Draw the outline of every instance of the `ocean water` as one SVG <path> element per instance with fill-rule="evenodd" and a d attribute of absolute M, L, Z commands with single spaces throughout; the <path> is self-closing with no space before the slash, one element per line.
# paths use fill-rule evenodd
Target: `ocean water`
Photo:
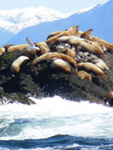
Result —
<path fill-rule="evenodd" d="M 27 105 L 15 103 L 13 104 L 7 104 L 0 106 L 0 150 L 113 150 L 113 108 L 107 107 L 100 104 L 91 103 L 87 102 L 75 102 L 66 100 L 56 96 L 52 98 L 36 99 L 32 98 L 38 104 L 29 106 Z"/>

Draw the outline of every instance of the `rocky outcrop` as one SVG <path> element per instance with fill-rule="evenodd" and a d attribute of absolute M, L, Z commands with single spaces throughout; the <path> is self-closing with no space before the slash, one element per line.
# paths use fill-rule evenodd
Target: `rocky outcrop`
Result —
<path fill-rule="evenodd" d="M 69 65 L 71 72 L 67 72 L 60 67 L 55 68 L 50 66 L 56 58 L 56 54 L 54 57 L 49 55 L 46 59 L 41 59 L 33 66 L 33 61 L 43 55 L 38 51 L 33 53 L 31 58 L 28 54 L 32 55 L 27 49 L 21 50 L 16 50 L 11 53 L 7 51 L 0 56 L 0 96 L 1 104 L 6 103 L 20 102 L 26 104 L 36 104 L 28 97 L 33 96 L 39 98 L 58 95 L 66 99 L 76 101 L 88 100 L 88 101 L 106 105 L 106 101 L 104 99 L 107 93 L 113 90 L 113 75 L 112 77 L 113 69 L 113 58 L 112 51 L 103 51 L 103 55 L 99 57 L 95 54 L 81 50 L 81 46 L 75 45 L 74 46 L 74 49 L 76 53 L 76 57 L 75 59 L 68 61 L 67 54 L 66 53 L 69 48 L 72 50 L 73 49 L 73 45 L 68 42 L 60 42 L 56 39 L 54 43 L 47 43 L 50 50 L 52 52 L 63 53 L 67 57 L 61 56 L 63 60 Z M 77 67 L 78 64 L 88 62 L 93 63 L 95 66 L 96 64 L 95 60 L 100 59 L 106 64 L 105 70 L 101 71 L 105 74 L 105 78 L 103 78 L 103 74 L 99 73 L 101 74 L 96 73 L 90 69 L 85 69 Z M 29 57 L 29 60 L 25 60 L 20 66 L 20 71 L 17 73 L 11 71 L 11 64 L 20 56 L 25 56 Z M 78 76 L 77 71 L 84 70 L 91 76 L 90 80 L 84 77 Z M 64 45 L 68 43 L 68 48 Z M 76 61 L 74 65 L 73 60 Z M 107 101 L 111 106 L 113 105 Z M 65 36 L 70 36 L 69 34 Z M 76 63 L 76 68 L 75 66 Z"/>

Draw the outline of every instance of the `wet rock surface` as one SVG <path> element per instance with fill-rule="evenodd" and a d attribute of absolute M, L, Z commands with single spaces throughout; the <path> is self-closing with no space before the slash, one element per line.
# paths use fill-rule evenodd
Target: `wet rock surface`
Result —
<path fill-rule="evenodd" d="M 76 75 L 75 70 L 71 65 L 71 68 L 72 72 L 68 74 L 69 73 L 66 73 L 61 70 L 54 70 L 50 68 L 51 60 L 46 60 L 42 61 L 35 66 L 31 66 L 30 62 L 24 63 L 21 67 L 21 71 L 17 74 L 13 74 L 10 70 L 10 65 L 4 68 L 0 71 L 0 98 L 6 97 L 11 100 L 10 101 L 10 102 L 17 101 L 23 103 L 31 104 L 33 102 L 29 100 L 28 96 L 34 96 L 34 95 L 38 98 L 57 95 L 61 96 L 61 97 L 69 100 L 69 99 L 74 101 L 89 100 L 90 102 L 103 103 L 102 96 L 113 89 L 113 78 L 112 74 L 113 70 L 113 63 L 112 65 L 113 56 L 109 53 L 104 54 L 104 59 L 108 65 L 110 69 L 107 73 L 107 82 L 104 81 L 100 76 L 94 75 L 93 76 L 93 82 L 90 81 L 86 79 L 82 80 Z"/>

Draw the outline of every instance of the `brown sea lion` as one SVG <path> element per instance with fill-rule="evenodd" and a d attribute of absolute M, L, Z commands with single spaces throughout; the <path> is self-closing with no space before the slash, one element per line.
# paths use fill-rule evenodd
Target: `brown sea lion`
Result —
<path fill-rule="evenodd" d="M 93 29 L 89 29 L 89 30 L 84 32 L 81 34 L 81 38 L 88 39 L 89 39 L 89 38 L 93 31 Z"/>
<path fill-rule="evenodd" d="M 29 57 L 29 59 L 34 59 L 36 56 L 36 50 L 31 50 L 33 49 L 26 48 L 26 49 L 24 53 L 25 56 Z"/>
<path fill-rule="evenodd" d="M 57 39 L 58 42 L 62 42 L 67 43 L 71 45 L 75 45 L 82 41 L 83 41 L 85 40 L 79 37 L 73 36 L 63 36 Z"/>
<path fill-rule="evenodd" d="M 57 59 L 53 60 L 53 61 L 51 65 L 51 68 L 57 70 L 55 69 L 59 69 L 59 68 L 65 72 L 70 73 L 71 73 L 71 70 L 69 65 L 68 64 L 68 63 L 61 59 Z"/>
<path fill-rule="evenodd" d="M 20 71 L 20 67 L 22 63 L 26 60 L 28 60 L 30 59 L 26 56 L 21 56 L 19 57 L 12 63 L 11 68 L 10 68 L 13 73 L 18 73 Z"/>
<path fill-rule="evenodd" d="M 0 47 L 0 54 L 1 56 L 4 52 L 5 54 L 5 48 L 4 47 Z"/>
<path fill-rule="evenodd" d="M 106 47 L 104 49 L 106 48 L 109 52 L 113 52 L 113 44 L 110 43 L 98 37 L 94 36 L 91 35 L 93 30 L 94 29 L 88 29 L 90 30 L 83 32 L 84 31 L 80 31 L 78 30 L 75 35 L 76 36 L 90 40 L 97 43 L 102 47 Z"/>
<path fill-rule="evenodd" d="M 104 53 L 102 49 L 99 45 L 99 44 L 96 43 L 91 41 L 85 40 L 84 41 L 80 41 L 77 45 L 76 48 L 83 51 L 88 52 L 89 52 L 98 56 L 99 57 L 103 57 Z"/>
<path fill-rule="evenodd" d="M 26 50 L 27 47 L 28 49 L 29 45 L 27 44 L 18 44 L 20 45 L 15 45 L 8 48 L 7 52 L 9 52 L 10 53 L 14 51 L 18 51 L 19 49 L 19 51 Z"/>
<path fill-rule="evenodd" d="M 109 69 L 105 62 L 101 59 L 96 59 L 92 61 L 93 63 L 103 71 L 105 71 L 109 70 Z"/>
<path fill-rule="evenodd" d="M 54 43 L 59 37 L 64 36 L 70 36 L 75 34 L 79 26 L 74 26 L 72 27 L 67 30 L 62 32 L 57 35 L 50 38 L 46 40 L 46 43 L 49 44 Z"/>
<path fill-rule="evenodd" d="M 67 48 L 69 49 L 66 49 L 62 51 L 61 52 L 73 58 L 74 60 L 76 56 L 76 54 L 75 50 L 71 49 Z"/>
<path fill-rule="evenodd" d="M 34 42 L 35 46 L 39 47 L 40 51 L 39 50 L 40 54 L 41 55 L 45 53 L 50 52 L 50 48 L 48 46 L 45 42 L 38 42 L 40 43 L 35 43 Z"/>
<path fill-rule="evenodd" d="M 107 81 L 107 79 L 105 73 L 98 67 L 92 63 L 88 62 L 84 62 L 86 63 L 78 63 L 77 66 L 79 68 L 86 71 L 91 72 L 97 75 L 99 75 L 105 80 L 103 81 Z"/>
<path fill-rule="evenodd" d="M 72 47 L 67 43 L 61 43 L 57 45 L 55 51 L 58 52 L 63 53 L 73 58 L 74 59 L 76 55 L 75 47 L 72 46 Z"/>
<path fill-rule="evenodd" d="M 88 39 L 91 34 L 92 34 L 93 30 L 94 29 L 90 29 L 84 32 L 79 30 L 75 33 L 75 36 L 80 37 L 86 39 Z"/>
<path fill-rule="evenodd" d="M 113 44 L 110 43 L 104 40 L 94 36 L 89 36 L 89 40 L 91 40 L 97 43 L 101 46 L 103 46 L 108 50 L 106 51 L 113 52 Z"/>
<path fill-rule="evenodd" d="M 86 71 L 80 70 L 82 71 L 79 71 L 76 73 L 79 78 L 83 80 L 84 79 L 86 78 L 87 79 L 91 81 L 92 81 L 92 76 L 88 73 Z"/>
<path fill-rule="evenodd" d="M 78 37 L 82 37 L 80 36 L 85 32 L 78 30 L 77 31 L 74 36 Z"/>
<path fill-rule="evenodd" d="M 32 63 L 33 66 L 40 62 L 41 61 L 45 59 L 49 59 L 58 58 L 68 61 L 70 63 L 76 68 L 76 61 L 71 57 L 67 55 L 61 53 L 55 52 L 48 52 L 50 53 L 46 53 L 35 59 Z"/>
<path fill-rule="evenodd" d="M 48 39 L 61 33 L 62 32 L 64 31 L 57 31 L 52 33 L 46 38 Z"/>
<path fill-rule="evenodd" d="M 14 44 L 8 44 L 4 46 L 5 50 L 7 51 L 9 47 L 14 46 Z"/>

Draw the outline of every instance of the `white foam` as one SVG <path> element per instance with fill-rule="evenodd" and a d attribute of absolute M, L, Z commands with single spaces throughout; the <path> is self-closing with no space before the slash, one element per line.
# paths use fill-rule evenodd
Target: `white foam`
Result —
<path fill-rule="evenodd" d="M 94 137 L 113 137 L 113 130 L 112 126 L 113 118 L 113 108 L 106 107 L 102 105 L 93 103 L 85 102 L 76 102 L 65 100 L 57 96 L 56 96 L 52 98 L 45 98 L 41 100 L 34 99 L 38 103 L 35 105 L 31 105 L 31 106 L 20 104 L 14 103 L 16 104 L 8 104 L 1 106 L 0 107 L 0 129 L 2 132 L 0 138 L 1 139 L 17 139 L 15 140 L 24 139 L 36 139 L 47 138 L 56 135 L 61 134 L 66 135 L 68 134 L 73 136 Z"/>

